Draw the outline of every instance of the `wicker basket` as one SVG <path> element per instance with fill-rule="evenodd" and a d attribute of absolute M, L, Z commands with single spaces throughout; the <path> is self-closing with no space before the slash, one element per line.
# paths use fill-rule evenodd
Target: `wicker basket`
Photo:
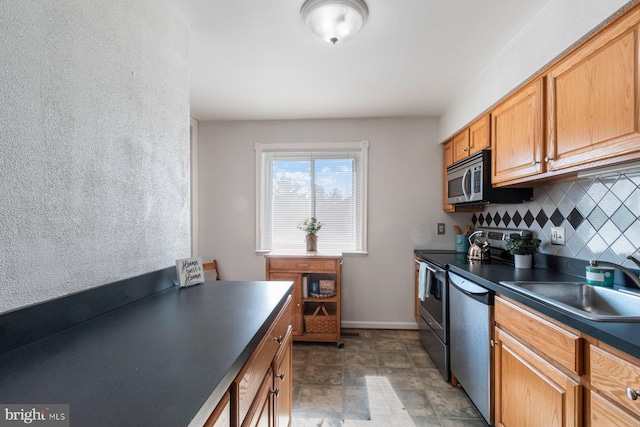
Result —
<path fill-rule="evenodd" d="M 335 315 L 330 315 L 323 304 L 320 304 L 315 310 L 312 315 L 304 315 L 305 331 L 311 333 L 335 333 L 337 330 L 337 321 Z M 322 310 L 322 314 L 320 315 L 320 310 Z"/>

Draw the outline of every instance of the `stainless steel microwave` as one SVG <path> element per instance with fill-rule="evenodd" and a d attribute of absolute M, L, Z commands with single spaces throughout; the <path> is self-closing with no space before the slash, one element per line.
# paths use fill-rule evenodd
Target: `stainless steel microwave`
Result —
<path fill-rule="evenodd" d="M 447 167 L 446 199 L 448 204 L 468 204 L 507 203 L 519 203 L 531 199 L 533 195 L 532 188 L 493 188 L 491 184 L 491 150 L 484 150 L 457 162 Z"/>

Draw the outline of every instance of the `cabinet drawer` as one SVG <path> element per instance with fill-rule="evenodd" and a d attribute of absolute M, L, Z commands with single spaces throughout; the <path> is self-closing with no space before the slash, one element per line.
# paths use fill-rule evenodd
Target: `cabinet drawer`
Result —
<path fill-rule="evenodd" d="M 604 395 L 616 403 L 640 417 L 640 399 L 634 401 L 627 397 L 626 392 L 627 388 L 631 388 L 636 391 L 640 389 L 640 361 L 637 363 L 632 363 L 605 350 L 594 346 L 590 346 L 591 385 L 599 390 L 600 394 Z"/>
<path fill-rule="evenodd" d="M 335 272 L 337 269 L 336 263 L 338 262 L 336 258 L 315 259 L 303 258 L 268 258 L 269 268 L 272 271 L 301 272 Z"/>
<path fill-rule="evenodd" d="M 500 297 L 495 298 L 495 322 L 500 325 L 556 362 L 579 375 L 583 374 L 583 339 L 578 335 Z"/>
<path fill-rule="evenodd" d="M 291 297 L 290 297 L 269 330 L 240 372 L 233 384 L 235 392 L 237 407 L 238 424 L 242 424 L 260 388 L 262 382 L 277 352 L 284 341 L 292 316 Z"/>
<path fill-rule="evenodd" d="M 591 393 L 591 406 L 590 411 L 591 427 L 620 426 L 636 426 L 640 425 L 640 419 L 632 416 L 616 405 L 603 398 L 597 393 L 593 391 Z"/>

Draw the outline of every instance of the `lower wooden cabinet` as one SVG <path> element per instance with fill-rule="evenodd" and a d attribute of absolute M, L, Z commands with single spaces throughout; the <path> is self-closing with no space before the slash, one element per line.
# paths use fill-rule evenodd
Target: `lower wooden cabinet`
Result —
<path fill-rule="evenodd" d="M 590 336 L 579 332 L 524 305 L 499 295 L 495 297 L 494 366 L 495 405 L 494 420 L 496 426 L 513 427 L 523 426 L 532 427 L 564 426 L 619 427 L 640 426 L 640 359 L 605 344 Z"/>
<path fill-rule="evenodd" d="M 227 391 L 224 396 L 220 401 L 215 409 L 207 421 L 204 425 L 204 427 L 229 427 L 231 424 L 231 414 L 230 393 Z"/>
<path fill-rule="evenodd" d="M 291 427 L 292 417 L 292 300 L 290 295 L 288 300 L 265 335 L 233 381 L 230 389 L 222 398 L 204 425 L 206 427 Z"/>
<path fill-rule="evenodd" d="M 241 425 L 243 427 L 273 427 L 273 404 L 272 400 L 273 390 L 271 387 L 273 383 L 273 372 L 270 368 L 264 378 L 258 390 L 251 407 Z"/>
<path fill-rule="evenodd" d="M 640 418 L 627 413 L 617 405 L 604 398 L 595 391 L 591 391 L 590 396 L 590 421 L 592 427 L 607 427 L 611 426 L 622 427 L 635 427 L 640 426 Z"/>
<path fill-rule="evenodd" d="M 640 388 L 640 360 L 614 349 L 599 347 L 591 344 L 589 355 L 590 359 L 591 413 L 591 426 L 640 426 L 640 398 L 636 397 Z M 633 400 L 634 393 L 637 400 Z"/>
<path fill-rule="evenodd" d="M 244 427 L 291 427 L 292 417 L 292 337 L 291 328 L 289 328 L 271 365 L 264 377 L 259 387 L 245 418 L 240 425 Z"/>
<path fill-rule="evenodd" d="M 516 303 L 498 296 L 495 300 L 494 367 L 495 394 L 494 421 L 496 426 L 513 427 L 525 426 L 532 427 L 556 427 L 582 426 L 583 414 L 583 387 L 581 383 L 583 352 L 583 339 L 575 331 L 565 328 L 560 324 L 544 318 L 533 311 Z"/>
<path fill-rule="evenodd" d="M 292 397 L 293 393 L 292 372 L 292 333 L 288 333 L 282 346 L 273 363 L 273 370 L 274 376 L 273 380 L 274 412 L 274 427 L 287 427 L 291 425 L 292 421 Z"/>
<path fill-rule="evenodd" d="M 508 427 L 531 426 L 550 427 L 581 426 L 582 397 L 580 384 L 521 343 L 516 338 L 496 327 L 495 336 L 495 425 Z"/>

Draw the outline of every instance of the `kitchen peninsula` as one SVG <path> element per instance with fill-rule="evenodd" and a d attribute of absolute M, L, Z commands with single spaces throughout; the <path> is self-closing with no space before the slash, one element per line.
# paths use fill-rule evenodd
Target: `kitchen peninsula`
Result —
<path fill-rule="evenodd" d="M 246 384 L 237 378 L 253 362 L 253 352 L 268 353 L 262 350 L 274 345 L 274 340 L 265 335 L 274 331 L 273 324 L 287 327 L 290 323 L 290 304 L 291 282 L 216 281 L 185 288 L 172 286 L 6 352 L 0 355 L 0 402 L 4 404 L 69 404 L 70 426 L 156 425 L 171 426 L 203 425 L 218 403 L 231 388 L 231 411 L 235 407 L 232 384 L 239 383 L 240 396 L 253 400 L 253 396 L 244 395 Z M 12 325 L 0 322 L 0 340 L 6 340 Z M 65 315 L 73 316 L 70 309 Z"/>

